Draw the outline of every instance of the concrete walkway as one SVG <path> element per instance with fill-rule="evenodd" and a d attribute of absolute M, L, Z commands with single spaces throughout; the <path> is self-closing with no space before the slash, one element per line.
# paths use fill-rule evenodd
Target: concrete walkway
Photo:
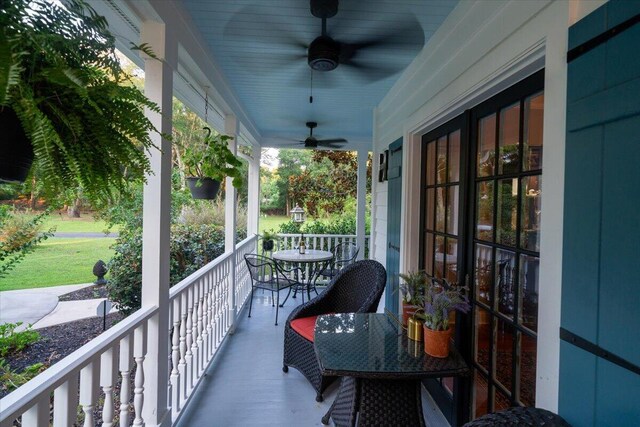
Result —
<path fill-rule="evenodd" d="M 93 285 L 92 283 L 82 284 L 8 291 L 0 292 L 0 324 L 23 322 L 23 328 L 32 323 L 34 329 L 65 323 L 86 318 L 95 317 L 97 307 L 105 298 L 59 302 L 58 296 Z M 116 311 L 112 308 L 111 312 Z"/>

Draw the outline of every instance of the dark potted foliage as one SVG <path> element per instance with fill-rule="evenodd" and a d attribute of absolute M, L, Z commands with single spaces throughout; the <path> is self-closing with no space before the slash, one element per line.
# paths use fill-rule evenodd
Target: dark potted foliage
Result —
<path fill-rule="evenodd" d="M 13 0 L 2 2 L 0 13 L 0 120 L 3 136 L 0 146 L 0 180 L 23 180 L 28 172 L 31 158 L 37 163 L 46 193 L 58 195 L 71 188 L 81 188 L 84 195 L 91 201 L 110 201 L 118 192 L 128 193 L 130 184 L 142 181 L 151 168 L 145 152 L 154 146 L 148 134 L 156 130 L 145 114 L 145 108 L 158 112 L 158 107 L 133 86 L 119 64 L 115 52 L 115 38 L 109 33 L 106 20 L 81 0 L 71 0 L 61 3 L 38 0 Z"/>
<path fill-rule="evenodd" d="M 427 284 L 427 277 L 423 271 L 414 271 L 403 274 L 399 274 L 400 278 L 404 281 L 399 285 L 399 289 L 402 295 L 402 307 L 403 325 L 407 326 L 410 318 L 414 317 L 415 312 L 418 310 L 421 304 L 423 292 Z"/>
<path fill-rule="evenodd" d="M 267 230 L 263 231 L 262 236 L 262 245 L 263 251 L 271 251 L 274 249 L 275 243 L 275 239 L 277 239 L 277 235 L 273 229 L 269 230 Z"/>
<path fill-rule="evenodd" d="M 228 147 L 228 142 L 232 137 L 211 132 L 210 128 L 205 128 L 209 134 L 202 140 L 186 147 L 182 160 L 188 176 L 186 180 L 194 199 L 215 199 L 222 180 L 229 175 L 233 180 L 233 184 L 237 189 L 243 185 L 244 178 L 240 169 L 242 163 L 231 151 Z"/>

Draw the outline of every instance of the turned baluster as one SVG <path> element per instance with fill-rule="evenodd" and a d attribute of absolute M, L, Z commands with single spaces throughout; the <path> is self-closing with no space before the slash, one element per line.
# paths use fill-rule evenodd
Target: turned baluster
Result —
<path fill-rule="evenodd" d="M 179 344 L 180 358 L 178 366 L 180 379 L 180 400 L 186 400 L 187 396 L 187 390 L 186 386 L 187 382 L 186 375 L 186 360 L 185 360 L 187 348 L 186 340 L 187 330 L 187 305 L 188 307 L 187 294 L 183 292 L 177 297 L 180 301 L 181 318 L 179 335 L 180 333 L 180 342 Z"/>
<path fill-rule="evenodd" d="M 193 288 L 189 287 L 187 291 L 187 306 L 188 304 L 186 327 L 186 350 L 185 354 L 186 368 L 186 375 L 185 377 L 187 390 L 187 394 L 189 394 L 193 387 L 193 355 L 192 351 L 193 339 L 193 309 L 194 303 L 193 292 Z"/>
<path fill-rule="evenodd" d="M 95 358 L 87 364 L 81 371 L 80 376 L 80 397 L 79 402 L 84 413 L 84 427 L 94 427 L 95 421 L 93 412 L 95 403 L 97 399 L 97 395 L 100 365 Z"/>
<path fill-rule="evenodd" d="M 119 369 L 121 377 L 120 402 L 120 407 L 119 426 L 129 426 L 129 421 L 130 399 L 131 395 L 130 384 L 130 373 L 132 368 L 133 354 L 132 335 L 130 334 L 121 339 L 119 351 Z"/>
<path fill-rule="evenodd" d="M 117 360 L 116 360 L 113 347 L 106 350 L 100 357 L 100 385 L 102 388 L 104 395 L 104 401 L 102 413 L 102 427 L 109 427 L 113 426 L 114 414 L 114 408 L 113 387 L 115 382 L 116 364 Z"/>
<path fill-rule="evenodd" d="M 144 425 L 144 421 L 142 417 L 142 412 L 144 400 L 144 386 L 145 380 L 143 364 L 146 352 L 147 336 L 147 323 L 145 322 L 137 328 L 134 333 L 134 349 L 133 353 L 136 366 L 136 370 L 134 382 L 134 400 L 133 404 L 135 417 L 133 423 L 133 427 L 139 427 Z"/>
<path fill-rule="evenodd" d="M 171 390 L 171 405 L 173 413 L 176 414 L 180 412 L 180 372 L 179 368 L 180 358 L 180 325 L 181 321 L 180 304 L 180 299 L 178 295 L 172 302 L 173 326 L 172 336 L 171 357 L 172 367 L 170 376 Z"/>

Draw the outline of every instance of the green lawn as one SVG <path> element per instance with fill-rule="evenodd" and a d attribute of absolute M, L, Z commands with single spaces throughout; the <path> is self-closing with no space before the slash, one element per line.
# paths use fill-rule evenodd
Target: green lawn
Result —
<path fill-rule="evenodd" d="M 100 259 L 108 263 L 114 252 L 109 248 L 116 240 L 112 238 L 50 238 L 37 247 L 34 252 L 27 255 L 6 277 L 0 278 L 0 291 L 30 288 L 34 288 L 93 282 L 95 278 L 92 273 L 93 265 Z"/>
<path fill-rule="evenodd" d="M 92 232 L 99 233 L 105 231 L 107 225 L 105 221 L 101 220 L 95 220 L 91 214 L 84 214 L 79 218 L 70 218 L 65 215 L 60 215 L 56 213 L 52 213 L 47 217 L 43 223 L 43 229 L 47 230 L 52 227 L 56 227 L 56 232 Z M 119 230 L 119 226 L 115 226 L 111 229 L 111 233 Z M 28 216 L 34 216 L 31 214 L 25 214 Z"/>
<path fill-rule="evenodd" d="M 291 219 L 287 216 L 272 216 L 262 217 L 262 215 L 259 219 L 259 233 L 261 233 L 265 230 L 270 230 L 272 229 L 277 232 L 280 224 L 287 222 Z"/>

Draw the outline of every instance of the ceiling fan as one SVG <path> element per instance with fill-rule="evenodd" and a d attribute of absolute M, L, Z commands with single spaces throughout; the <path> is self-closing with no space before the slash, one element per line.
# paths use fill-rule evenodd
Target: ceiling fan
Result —
<path fill-rule="evenodd" d="M 392 22 L 381 20 L 377 28 L 369 27 L 370 36 L 351 36 L 353 23 L 348 16 L 361 16 L 365 19 L 370 14 L 384 15 L 383 11 L 377 11 L 367 2 L 347 2 L 351 9 L 338 15 L 338 0 L 310 0 L 310 11 L 313 16 L 321 19 L 321 33 L 310 42 L 295 34 L 292 26 L 277 20 L 273 13 L 273 8 L 266 9 L 260 17 L 269 21 L 268 26 L 270 34 L 277 34 L 277 38 L 269 37 L 265 39 L 275 41 L 272 48 L 287 47 L 291 48 L 289 54 L 266 48 L 261 55 L 262 59 L 243 57 L 240 62 L 253 61 L 264 64 L 272 64 L 278 67 L 294 66 L 304 59 L 312 70 L 322 72 L 343 69 L 370 83 L 385 78 L 402 70 L 422 47 L 424 43 L 424 31 L 414 15 L 408 14 L 398 14 L 398 19 Z M 254 28 L 230 21 L 225 37 L 250 40 L 252 44 L 262 43 L 261 38 L 257 37 Z M 251 11 L 243 11 L 242 15 L 257 11 L 254 5 Z M 327 25 L 329 18 L 332 18 L 330 30 Z"/>
<path fill-rule="evenodd" d="M 301 140 L 297 141 L 297 144 L 302 144 L 306 148 L 314 148 L 323 147 L 335 149 L 339 148 L 343 145 L 348 142 L 345 138 L 322 139 L 318 139 L 313 136 L 313 129 L 317 127 L 318 124 L 315 122 L 306 122 L 306 125 L 309 129 L 309 136 L 305 140 Z"/>

